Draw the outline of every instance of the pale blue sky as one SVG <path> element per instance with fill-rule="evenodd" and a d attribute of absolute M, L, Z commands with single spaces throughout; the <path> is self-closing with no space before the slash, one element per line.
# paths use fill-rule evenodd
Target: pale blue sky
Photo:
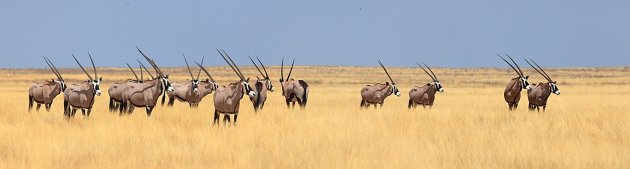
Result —
<path fill-rule="evenodd" d="M 414 66 L 415 60 L 439 67 L 505 67 L 504 63 L 497 57 L 495 53 L 509 53 L 523 64 L 521 57 L 532 57 L 544 67 L 622 66 L 630 64 L 630 1 L 560 0 L 486 0 L 478 1 L 424 0 L 398 1 L 320 0 L 316 1 L 284 0 L 253 1 L 245 0 L 201 1 L 113 0 L 68 0 L 46 1 L 22 0 L 5 0 L 0 2 L 0 67 L 19 68 L 42 68 L 46 66 L 41 57 L 47 56 L 60 67 L 77 67 L 69 54 L 74 53 L 87 63 L 87 51 L 91 52 L 99 66 L 123 66 L 140 58 L 134 47 L 139 46 L 162 66 L 185 66 L 181 57 L 182 51 L 193 60 L 197 60 L 203 55 L 207 56 L 207 65 L 225 65 L 213 48 L 225 49 L 241 65 L 249 65 L 247 54 L 261 57 L 266 64 L 279 65 L 281 57 L 297 58 L 296 65 L 338 65 L 377 66 L 376 58 L 381 58 L 385 64 L 393 66 Z"/>

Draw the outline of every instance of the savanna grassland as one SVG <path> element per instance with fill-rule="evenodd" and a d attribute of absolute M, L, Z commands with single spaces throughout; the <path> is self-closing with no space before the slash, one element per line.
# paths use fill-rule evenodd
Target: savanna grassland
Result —
<path fill-rule="evenodd" d="M 126 68 L 98 68 L 104 80 L 102 87 L 103 94 L 96 99 L 94 110 L 89 118 L 82 117 L 80 113 L 70 120 L 64 119 L 62 109 L 63 95 L 58 95 L 50 113 L 44 110 L 27 112 L 28 88 L 34 81 L 41 81 L 55 77 L 49 69 L 4 69 L 0 71 L 0 168 L 630 168 L 630 68 L 585 68 L 545 69 L 556 82 L 563 94 L 550 96 L 546 113 L 531 112 L 527 110 L 527 100 L 524 96 L 517 111 L 509 111 L 502 94 L 507 81 L 516 75 L 512 70 L 495 68 L 459 69 L 435 68 L 435 72 L 445 88 L 445 92 L 436 94 L 435 105 L 430 109 L 419 108 L 407 110 L 408 92 L 411 86 L 425 84 L 431 79 L 418 68 L 389 68 L 402 93 L 401 97 L 389 96 L 382 108 L 366 110 L 359 109 L 361 88 L 366 84 L 385 82 L 387 78 L 379 67 L 323 67 L 301 66 L 295 68 L 292 76 L 310 83 L 310 99 L 306 110 L 289 110 L 284 103 L 279 84 L 279 67 L 273 67 L 269 70 L 276 89 L 269 97 L 264 110 L 255 114 L 248 98 L 242 100 L 238 126 L 212 126 L 213 100 L 211 96 L 206 97 L 197 109 L 190 109 L 187 104 L 177 102 L 174 107 L 157 107 L 150 120 L 141 108 L 130 115 L 120 116 L 107 110 L 108 100 L 107 89 L 114 82 L 134 77 Z M 237 79 L 228 67 L 208 67 L 221 86 Z M 78 83 L 87 77 L 77 69 L 60 69 L 68 83 Z M 183 82 L 189 77 L 183 68 L 163 68 L 164 72 L 170 73 L 172 81 Z M 537 83 L 545 79 L 530 69 L 525 69 L 525 74 L 531 74 L 530 83 Z M 254 78 L 257 73 L 252 67 L 243 67 L 245 75 Z"/>

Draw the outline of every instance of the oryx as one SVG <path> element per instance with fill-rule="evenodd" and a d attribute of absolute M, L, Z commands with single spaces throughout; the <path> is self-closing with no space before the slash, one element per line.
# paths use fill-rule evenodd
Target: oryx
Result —
<path fill-rule="evenodd" d="M 391 83 L 387 82 L 385 84 L 377 83 L 373 85 L 367 85 L 363 88 L 361 90 L 361 95 L 362 99 L 360 104 L 361 108 L 369 108 L 370 104 L 374 104 L 375 108 L 378 103 L 382 107 L 385 99 L 392 94 L 394 94 L 399 97 L 400 96 L 400 92 L 395 83 L 384 66 L 380 60 L 378 60 L 379 63 L 387 75 L 390 80 Z"/>
<path fill-rule="evenodd" d="M 110 112 L 114 112 L 119 109 L 120 103 L 122 98 L 122 94 L 127 88 L 131 83 L 140 83 L 144 80 L 142 67 L 140 67 L 140 69 L 141 77 L 139 78 L 133 69 L 128 63 L 127 65 L 136 78 L 136 80 L 129 79 L 123 82 L 119 82 L 114 84 L 108 89 L 108 93 L 110 97 L 109 104 L 109 108 Z"/>
<path fill-rule="evenodd" d="M 196 78 L 194 77 L 192 72 L 187 61 L 186 57 L 182 54 L 189 72 L 191 79 L 189 83 L 182 83 L 172 82 L 171 84 L 174 90 L 167 92 L 169 99 L 168 106 L 173 106 L 175 99 L 176 99 L 182 102 L 188 102 L 190 107 L 194 108 L 198 107 L 198 105 L 204 97 L 213 92 L 216 88 L 216 82 L 207 80 L 203 81 L 199 80 L 200 72 L 201 74 L 201 68 L 199 71 Z M 201 62 L 201 65 L 203 65 L 204 57 Z"/>
<path fill-rule="evenodd" d="M 74 59 L 89 79 L 81 84 L 73 84 L 68 86 L 64 91 L 64 114 L 67 119 L 75 115 L 77 109 L 81 109 L 84 117 L 89 117 L 94 103 L 95 96 L 101 96 L 100 83 L 103 77 L 98 77 L 95 65 L 91 56 L 89 52 L 88 55 L 92 64 L 94 72 L 94 78 L 86 71 L 74 55 L 72 55 Z M 87 109 L 87 114 L 85 113 Z"/>
<path fill-rule="evenodd" d="M 264 71 L 264 73 L 260 69 L 258 66 L 251 57 L 252 56 L 248 56 L 250 60 L 254 65 L 263 78 L 262 79 L 257 76 L 257 80 L 254 85 L 253 89 L 256 94 L 256 97 L 252 97 L 250 100 L 252 101 L 254 108 L 255 112 L 256 112 L 263 109 L 265 102 L 267 98 L 267 91 L 273 92 L 274 88 L 265 67 L 258 57 L 256 57 L 257 59 Z"/>
<path fill-rule="evenodd" d="M 422 105 L 423 107 L 427 107 L 431 108 L 434 102 L 435 96 L 436 91 L 442 93 L 440 92 L 445 92 L 440 82 L 434 73 L 429 66 L 423 63 L 423 65 L 430 71 L 427 71 L 421 64 L 417 63 L 418 66 L 423 69 L 424 72 L 432 78 L 432 82 L 426 84 L 422 86 L 415 86 L 410 90 L 409 95 L 410 99 L 409 100 L 408 108 L 416 107 L 418 105 Z"/>
<path fill-rule="evenodd" d="M 33 83 L 29 89 L 29 113 L 33 106 L 33 102 L 37 103 L 36 109 L 38 112 L 42 104 L 44 104 L 47 111 L 50 111 L 51 106 L 56 96 L 66 89 L 66 85 L 64 79 L 51 61 L 47 57 L 43 57 L 48 66 L 53 72 L 56 75 L 57 79 L 48 80 L 43 83 Z"/>
<path fill-rule="evenodd" d="M 518 77 L 512 78 L 508 83 L 504 91 L 504 98 L 507 103 L 508 103 L 509 109 L 510 110 L 515 110 L 517 107 L 520 100 L 521 94 L 521 90 L 524 89 L 529 89 L 528 76 L 525 76 L 522 71 L 518 65 L 510 56 L 506 54 L 506 55 L 512 62 L 516 67 L 516 68 L 509 62 L 501 56 L 497 54 L 500 58 L 504 61 L 517 73 Z"/>
<path fill-rule="evenodd" d="M 135 83 L 129 84 L 128 88 L 122 94 L 121 105 L 119 109 L 121 115 L 126 112 L 127 113 L 132 113 L 135 106 L 136 107 L 145 107 L 147 115 L 150 118 L 155 105 L 157 105 L 157 100 L 160 96 L 167 91 L 171 91 L 173 90 L 168 80 L 168 76 L 163 73 L 154 61 L 147 56 L 137 47 L 136 47 L 139 53 L 147 60 L 157 73 L 157 78 L 142 82 L 143 83 Z"/>
<path fill-rule="evenodd" d="M 551 93 L 558 95 L 560 95 L 560 91 L 557 86 L 556 81 L 553 81 L 547 73 L 535 62 L 531 59 L 529 60 L 537 66 L 535 67 L 526 59 L 525 59 L 528 64 L 547 80 L 546 84 L 540 81 L 538 85 L 532 83 L 531 87 L 527 90 L 529 105 L 529 110 L 533 111 L 535 108 L 538 112 L 541 106 L 545 112 L 547 104 L 547 100 Z"/>
<path fill-rule="evenodd" d="M 293 59 L 291 67 L 288 75 L 285 82 L 283 71 L 283 65 L 284 57 L 281 64 L 281 75 L 280 82 L 282 89 L 282 94 L 285 98 L 287 108 L 292 107 L 290 108 L 294 108 L 296 101 L 303 110 L 305 108 L 308 100 L 309 88 L 308 84 L 303 80 L 295 80 L 290 77 L 293 69 L 295 59 Z"/>
<path fill-rule="evenodd" d="M 234 114 L 234 125 L 236 125 L 240 107 L 240 101 L 245 93 L 250 97 L 255 97 L 255 92 L 251 88 L 249 84 L 249 78 L 246 79 L 243 75 L 240 70 L 230 57 L 225 51 L 221 51 L 217 50 L 221 56 L 228 64 L 237 75 L 239 77 L 240 81 L 233 83 L 231 83 L 226 86 L 222 86 L 216 89 L 214 96 L 214 104 L 215 108 L 214 115 L 213 125 L 219 122 L 219 114 L 224 114 L 224 119 L 223 117 L 224 124 L 231 123 L 230 114 Z"/>

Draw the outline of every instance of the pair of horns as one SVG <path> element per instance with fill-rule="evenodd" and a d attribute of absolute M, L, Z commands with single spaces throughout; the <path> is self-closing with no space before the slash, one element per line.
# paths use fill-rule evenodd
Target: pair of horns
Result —
<path fill-rule="evenodd" d="M 93 61 L 93 58 L 92 58 L 90 53 L 88 52 L 89 57 L 91 62 L 93 66 L 93 70 L 95 75 L 95 78 L 93 78 L 92 77 L 84 68 L 73 54 L 72 55 L 74 59 L 79 65 L 80 67 L 89 78 L 89 79 L 93 81 L 96 77 L 97 80 L 98 78 L 98 77 L 95 65 Z"/>
<path fill-rule="evenodd" d="M 137 61 L 140 65 L 151 77 L 151 79 L 154 79 L 155 78 L 150 72 L 142 63 L 142 61 L 141 63 L 138 59 Z"/>
<path fill-rule="evenodd" d="M 187 61 L 187 60 L 186 56 L 182 53 L 182 57 L 183 56 L 187 67 L 190 75 L 191 76 L 191 80 L 199 80 L 200 72 L 201 74 L 201 68 L 198 72 L 198 74 L 196 78 L 194 77 L 190 67 Z M 202 58 L 201 65 L 203 65 L 203 64 L 205 57 L 204 55 Z M 204 66 L 200 66 L 202 67 Z"/>
<path fill-rule="evenodd" d="M 158 66 L 157 65 L 154 60 L 151 59 L 147 56 L 136 46 L 137 49 L 139 53 L 141 53 L 143 56 L 156 71 L 156 72 L 159 78 L 160 77 L 165 77 L 165 76 Z"/>
<path fill-rule="evenodd" d="M 139 67 L 141 75 L 139 79 L 137 75 L 131 66 L 127 63 L 127 65 L 130 69 L 134 75 L 137 81 L 142 81 L 144 80 L 143 73 L 145 69 L 153 79 L 153 75 L 151 75 L 149 71 L 148 71 L 145 67 L 143 71 L 144 64 L 143 66 L 141 62 Z"/>
<path fill-rule="evenodd" d="M 44 56 L 44 58 L 46 62 L 50 69 L 54 72 L 58 79 L 59 80 L 63 80 L 63 78 L 57 69 L 54 65 L 48 58 Z"/>
<path fill-rule="evenodd" d="M 288 75 L 286 79 L 287 80 L 289 80 L 292 72 L 293 66 L 294 68 L 294 63 L 295 59 L 293 59 L 291 67 Z M 282 78 L 284 77 L 283 72 L 283 66 L 284 58 L 282 59 L 281 68 L 281 78 Z"/>
<path fill-rule="evenodd" d="M 222 50 L 216 49 L 225 61 L 227 62 L 234 72 L 238 75 L 242 82 L 246 80 L 243 75 L 239 68 L 237 66 L 231 58 L 226 52 Z"/>
<path fill-rule="evenodd" d="M 199 66 L 201 70 L 203 70 L 208 77 L 209 77 L 212 82 L 216 82 L 211 75 L 203 66 L 203 65 L 196 62 L 194 62 L 195 64 Z"/>
<path fill-rule="evenodd" d="M 534 63 L 536 66 L 535 68 L 534 65 L 531 64 L 528 60 L 524 58 L 525 61 L 540 74 L 546 79 L 549 81 L 547 82 L 553 82 L 549 75 L 535 62 L 534 61 L 534 60 L 530 58 L 530 61 Z"/>
<path fill-rule="evenodd" d="M 249 58 L 259 72 L 265 79 L 269 79 L 269 76 L 267 72 L 265 67 L 258 57 L 256 57 L 257 59 L 264 71 L 264 75 L 263 73 L 251 57 L 251 56 L 248 55 Z"/>
<path fill-rule="evenodd" d="M 513 62 L 516 67 L 516 68 L 509 62 L 500 55 L 498 53 L 497 56 L 498 56 L 508 64 L 521 78 L 525 77 L 517 63 L 507 54 L 504 54 Z"/>
<path fill-rule="evenodd" d="M 392 83 L 392 84 L 396 84 L 395 83 L 388 72 L 385 67 L 380 60 L 380 58 L 378 61 L 380 65 L 383 69 Z"/>
<path fill-rule="evenodd" d="M 428 72 L 422 65 L 421 65 L 417 62 L 416 62 L 419 67 L 422 68 L 425 73 L 431 77 L 433 81 L 439 81 L 430 67 L 424 63 L 422 64 L 428 69 L 430 70 Z M 430 74 L 429 72 L 430 71 Z"/>

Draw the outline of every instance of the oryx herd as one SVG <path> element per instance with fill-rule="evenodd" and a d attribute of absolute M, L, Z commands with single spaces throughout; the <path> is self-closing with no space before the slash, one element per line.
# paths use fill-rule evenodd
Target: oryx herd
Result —
<path fill-rule="evenodd" d="M 269 92 L 274 92 L 272 81 L 263 62 L 256 56 L 256 61 L 249 55 L 249 59 L 261 76 L 251 83 L 249 78 L 245 76 L 225 50 L 216 49 L 220 56 L 230 67 L 238 78 L 234 82 L 222 86 L 218 84 L 207 69 L 203 65 L 205 57 L 200 62 L 194 62 L 199 69 L 195 76 L 185 55 L 182 56 L 191 80 L 182 83 L 169 81 L 169 75 L 162 71 L 155 60 L 145 54 L 139 47 L 135 48 L 155 71 L 155 75 L 138 59 L 139 76 L 131 65 L 126 64 L 136 78 L 113 84 L 108 90 L 110 112 L 116 112 L 120 115 L 132 113 L 135 107 L 144 107 L 149 118 L 158 103 L 158 99 L 162 95 L 161 106 L 165 103 L 168 96 L 167 106 L 173 106 L 175 101 L 187 102 L 190 108 L 197 108 L 204 97 L 213 93 L 214 111 L 213 125 L 219 123 L 219 116 L 223 114 L 223 124 L 232 124 L 231 114 L 234 119 L 233 124 L 236 124 L 240 108 L 240 100 L 246 95 L 251 102 L 256 112 L 263 110 Z M 95 97 L 101 95 L 100 85 L 102 80 L 99 76 L 92 55 L 87 53 L 92 65 L 94 76 L 87 72 L 73 53 L 73 58 L 86 75 L 88 79 L 80 84 L 73 84 L 67 85 L 62 75 L 49 58 L 43 57 L 46 63 L 57 78 L 41 83 L 33 83 L 29 90 L 29 112 L 36 102 L 38 111 L 43 103 L 48 112 L 55 97 L 63 91 L 64 99 L 64 116 L 71 119 L 79 108 L 85 118 L 89 117 L 94 104 Z M 555 81 L 535 62 L 531 59 L 524 59 L 532 68 L 546 79 L 547 83 L 529 84 L 528 79 L 518 65 L 507 53 L 508 61 L 503 56 L 497 55 L 516 72 L 517 76 L 509 81 L 504 91 L 504 98 L 508 105 L 509 110 L 517 109 L 522 89 L 526 89 L 529 103 L 528 110 L 540 110 L 540 106 L 545 111 L 548 97 L 553 93 L 559 96 L 560 92 Z M 306 81 L 290 78 L 296 60 L 293 60 L 286 79 L 284 75 L 284 57 L 281 63 L 280 77 L 279 81 L 288 109 L 294 109 L 296 101 L 301 109 L 306 109 L 309 93 L 309 86 Z M 413 86 L 409 92 L 408 109 L 419 106 L 431 108 L 435 100 L 435 92 L 444 92 L 444 88 L 431 68 L 425 64 L 416 63 L 432 80 L 424 85 Z M 397 96 L 402 95 L 392 77 L 382 62 L 378 60 L 379 64 L 389 79 L 389 82 L 367 85 L 361 89 L 361 108 L 366 109 L 373 105 L 382 107 L 386 98 L 393 94 Z M 208 78 L 200 79 L 202 70 Z M 144 71 L 150 78 L 145 78 Z"/>

